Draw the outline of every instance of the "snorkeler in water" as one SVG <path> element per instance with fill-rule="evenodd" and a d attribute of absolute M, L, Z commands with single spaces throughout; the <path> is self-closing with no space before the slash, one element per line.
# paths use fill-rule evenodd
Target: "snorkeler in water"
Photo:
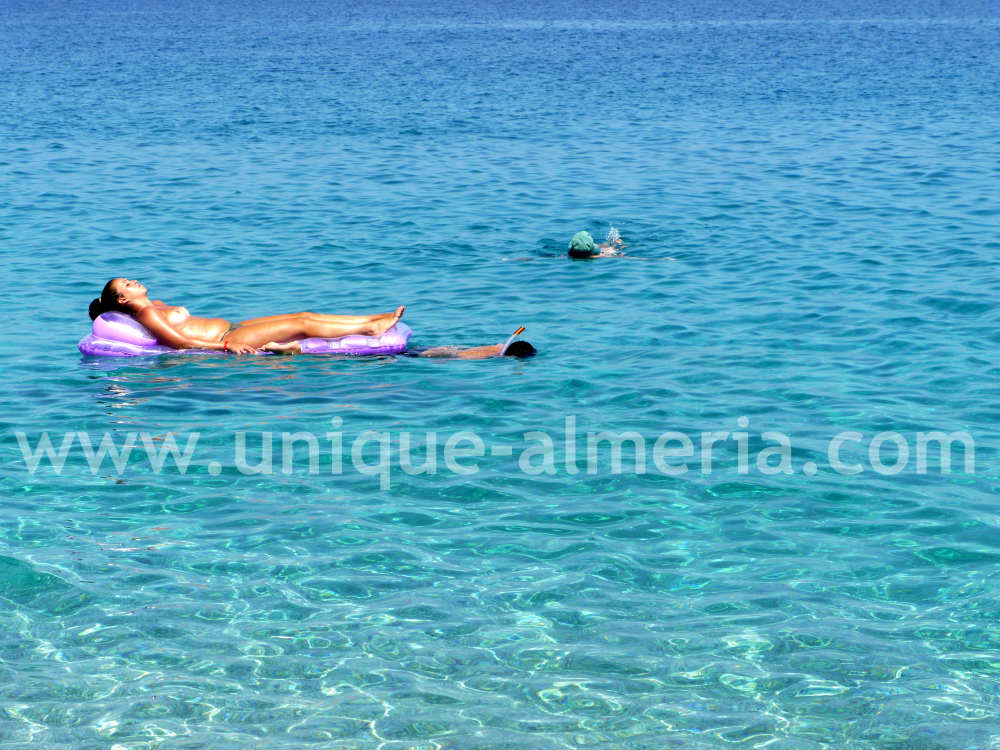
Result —
<path fill-rule="evenodd" d="M 579 231 L 573 236 L 568 249 L 568 255 L 574 258 L 583 258 L 606 257 L 621 255 L 625 244 L 614 227 L 612 227 L 605 242 L 600 245 L 596 244 L 591 234 L 586 231 Z"/>
<path fill-rule="evenodd" d="M 632 260 L 647 261 L 665 260 L 673 262 L 677 259 L 673 257 L 660 258 L 638 257 L 630 254 L 626 255 L 623 250 L 626 246 L 616 228 L 612 226 L 609 231 L 604 243 L 596 244 L 592 236 L 586 231 L 576 232 L 571 241 L 567 253 L 570 257 L 579 259 L 611 257 L 627 257 Z"/>
<path fill-rule="evenodd" d="M 637 256 L 624 252 L 626 245 L 620 236 L 617 229 L 611 226 L 604 243 L 597 244 L 592 235 L 586 231 L 580 231 L 574 234 L 565 255 L 575 259 L 587 259 L 611 257 L 620 257 L 638 261 L 676 261 L 675 257 L 647 257 Z M 506 262 L 530 262 L 539 259 L 535 257 L 512 257 L 501 259 Z M 546 252 L 544 257 L 554 257 Z"/>
<path fill-rule="evenodd" d="M 444 359 L 485 359 L 499 357 L 505 357 L 527 358 L 535 355 L 537 351 L 529 342 L 515 339 L 526 330 L 525 326 L 520 326 L 505 342 L 489 345 L 463 349 L 455 346 L 442 346 L 419 350 L 408 350 L 405 354 L 416 357 Z"/>
<path fill-rule="evenodd" d="M 585 259 L 605 257 L 621 257 L 627 255 L 623 251 L 626 246 L 617 229 L 611 226 L 604 242 L 598 245 L 592 235 L 586 231 L 580 231 L 574 234 L 566 253 L 570 257 L 577 259 Z M 530 257 L 502 258 L 507 262 L 529 262 L 537 259 Z M 653 260 L 650 258 L 635 258 L 639 260 Z M 666 260 L 674 260 L 672 257 Z"/>
<path fill-rule="evenodd" d="M 526 330 L 524 326 L 520 326 L 505 342 L 495 344 L 468 348 L 463 348 L 455 346 L 441 346 L 424 349 L 407 349 L 403 354 L 407 356 L 424 358 L 445 359 L 462 359 L 467 360 L 503 357 L 528 358 L 535 355 L 537 351 L 529 342 L 515 339 Z M 268 347 L 270 351 L 283 354 L 302 354 L 301 343 L 297 341 L 293 341 L 286 344 L 273 344 Z"/>

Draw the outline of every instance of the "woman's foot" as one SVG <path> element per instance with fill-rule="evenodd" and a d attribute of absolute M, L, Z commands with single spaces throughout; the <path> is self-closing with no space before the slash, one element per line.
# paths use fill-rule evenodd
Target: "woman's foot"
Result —
<path fill-rule="evenodd" d="M 382 335 L 398 322 L 401 318 L 406 306 L 400 306 L 392 313 L 385 314 L 374 320 L 371 325 L 369 335 L 378 336 Z"/>
<path fill-rule="evenodd" d="M 262 348 L 267 351 L 278 354 L 285 354 L 289 355 L 302 353 L 301 341 L 292 341 L 287 343 L 271 342 L 266 343 Z"/>

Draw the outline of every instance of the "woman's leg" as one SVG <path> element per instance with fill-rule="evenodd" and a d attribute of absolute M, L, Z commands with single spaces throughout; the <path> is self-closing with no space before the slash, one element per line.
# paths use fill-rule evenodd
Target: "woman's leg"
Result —
<path fill-rule="evenodd" d="M 308 317 L 320 322 L 335 324 L 356 324 L 371 323 L 385 314 L 369 315 L 331 315 L 308 312 L 288 313 L 243 320 L 236 324 L 239 327 L 294 318 Z"/>
<path fill-rule="evenodd" d="M 395 312 L 370 317 L 340 316 L 316 316 L 306 313 L 289 316 L 274 316 L 272 320 L 265 319 L 241 325 L 224 338 L 231 343 L 241 343 L 259 348 L 271 342 L 286 342 L 309 338 L 337 338 L 351 334 L 380 335 L 393 326 L 402 316 L 405 307 L 400 306 Z"/>

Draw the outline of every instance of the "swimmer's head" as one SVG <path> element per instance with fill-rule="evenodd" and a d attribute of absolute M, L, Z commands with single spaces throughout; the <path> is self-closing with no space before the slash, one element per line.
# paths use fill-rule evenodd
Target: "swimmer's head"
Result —
<path fill-rule="evenodd" d="M 508 346 L 503 356 L 522 358 L 532 357 L 538 352 L 529 342 L 521 340 L 516 340 Z"/>
<path fill-rule="evenodd" d="M 599 252 L 598 248 L 591 235 L 585 231 L 579 231 L 573 236 L 568 250 L 568 254 L 573 257 L 582 257 L 580 258 L 590 257 Z"/>
<path fill-rule="evenodd" d="M 99 298 L 92 300 L 89 307 L 89 314 L 92 320 L 105 312 L 114 311 L 129 313 L 130 309 L 129 304 L 132 300 L 144 297 L 147 291 L 146 287 L 137 281 L 123 278 L 114 278 L 107 282 Z"/>

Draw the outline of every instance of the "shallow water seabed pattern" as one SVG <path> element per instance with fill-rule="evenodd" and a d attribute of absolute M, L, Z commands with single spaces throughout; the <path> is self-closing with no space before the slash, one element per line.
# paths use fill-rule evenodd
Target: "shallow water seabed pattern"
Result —
<path fill-rule="evenodd" d="M 887 6 L 876 19 L 862 6 L 671 6 L 393 6 L 392 13 L 330 4 L 139 7 L 13 4 L 0 24 L 0 245 L 9 336 L 2 337 L 0 569 L 0 746 L 537 747 L 983 747 L 997 744 L 997 326 L 1000 130 L 994 102 L 1000 64 L 991 7 L 966 4 Z M 142 279 L 159 298 L 234 320 L 281 311 L 378 312 L 405 303 L 416 346 L 495 343 L 523 322 L 541 354 L 530 361 L 442 362 L 408 359 L 166 357 L 124 362 L 81 360 L 74 345 L 87 332 L 86 303 L 116 274 Z M 475 475 L 391 473 L 391 489 L 351 469 L 332 477 L 326 452 L 315 475 L 299 453 L 289 474 L 243 475 L 234 464 L 234 434 L 246 430 L 253 460 L 262 433 L 329 432 L 339 416 L 345 445 L 370 428 L 413 438 L 468 430 L 514 453 L 481 457 Z M 718 443 L 711 475 L 693 458 L 685 475 L 613 473 L 605 453 L 595 474 L 567 474 L 561 436 L 568 415 L 585 431 L 700 432 L 746 430 L 755 455 L 772 429 L 791 436 L 793 474 L 738 473 L 735 441 Z M 976 439 L 975 472 L 917 473 L 839 475 L 827 465 L 828 440 L 846 430 L 874 434 L 964 430 Z M 61 471 L 29 472 L 13 432 L 60 437 L 68 430 L 123 440 L 129 431 L 200 436 L 190 469 L 154 474 L 138 453 L 120 476 L 109 463 L 95 474 L 77 449 Z M 578 228 L 602 238 L 613 223 L 629 245 L 627 258 L 578 263 L 562 255 Z M 529 430 L 555 438 L 557 474 L 526 475 L 517 462 Z"/>

